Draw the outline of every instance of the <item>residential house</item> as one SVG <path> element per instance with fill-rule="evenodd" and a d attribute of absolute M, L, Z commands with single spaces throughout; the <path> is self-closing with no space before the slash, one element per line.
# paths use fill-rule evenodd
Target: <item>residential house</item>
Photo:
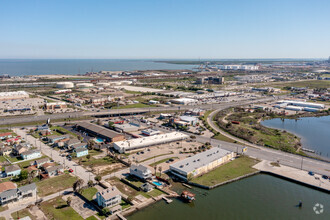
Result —
<path fill-rule="evenodd" d="M 12 147 L 8 146 L 2 146 L 4 147 L 0 148 L 0 155 L 3 155 L 1 156 L 6 155 L 6 156 L 10 155 L 11 151 L 12 153 Z"/>
<path fill-rule="evenodd" d="M 87 149 L 87 144 L 85 143 L 80 143 L 78 144 L 72 145 L 71 148 L 73 151 L 77 149 L 82 148 Z"/>
<path fill-rule="evenodd" d="M 8 181 L 10 182 L 4 182 L 0 183 L 0 193 L 1 193 L 8 190 L 15 189 L 17 188 L 16 184 L 13 184 L 15 183 Z"/>
<path fill-rule="evenodd" d="M 148 192 L 154 189 L 154 186 L 149 183 L 145 183 L 140 187 L 143 191 Z"/>
<path fill-rule="evenodd" d="M 58 166 L 54 166 L 46 168 L 45 170 L 49 177 L 50 176 L 54 176 L 62 174 L 64 171 L 64 167 L 61 165 L 56 165 Z"/>
<path fill-rule="evenodd" d="M 102 190 L 104 191 L 98 192 L 97 192 L 96 196 L 98 205 L 101 207 L 105 208 L 106 207 L 112 207 L 120 204 L 121 200 L 121 194 L 119 190 L 114 186 L 110 186 L 112 187 Z"/>
<path fill-rule="evenodd" d="M 146 166 L 140 165 L 142 164 L 136 165 L 132 164 L 130 168 L 130 174 L 135 176 L 143 180 L 146 180 L 151 178 L 152 177 L 152 173 Z"/>
<path fill-rule="evenodd" d="M 29 145 L 25 144 L 17 144 L 19 145 L 14 145 L 13 150 L 12 150 L 14 155 L 18 155 L 17 156 L 22 154 L 24 152 L 28 151 L 30 147 Z"/>
<path fill-rule="evenodd" d="M 74 151 L 76 155 L 76 157 L 80 157 L 88 155 L 88 149 L 86 148 L 76 148 L 78 149 L 74 149 Z"/>
<path fill-rule="evenodd" d="M 65 142 L 64 146 L 68 149 L 69 149 L 74 145 L 82 143 L 81 142 L 81 141 L 75 138 L 74 138 L 72 139 L 71 139 Z"/>
<path fill-rule="evenodd" d="M 33 159 L 41 157 L 41 151 L 39 150 L 33 149 L 35 150 L 29 150 L 22 153 L 20 155 L 22 159 L 27 160 Z"/>
<path fill-rule="evenodd" d="M 6 132 L 4 133 L 0 133 L 0 140 L 3 140 L 7 138 L 12 138 L 13 137 L 12 132 Z"/>
<path fill-rule="evenodd" d="M 60 135 L 62 136 L 54 135 L 50 135 L 52 136 L 48 136 L 47 139 L 49 143 L 53 144 L 65 139 L 69 139 L 68 140 L 70 139 L 69 136 L 70 135 Z"/>
<path fill-rule="evenodd" d="M 36 197 L 36 192 L 37 190 L 35 182 L 18 188 L 7 190 L 1 193 L 0 194 L 0 205 L 4 205 L 13 202 L 15 202 L 27 197 Z"/>
<path fill-rule="evenodd" d="M 16 176 L 20 174 L 21 172 L 21 170 L 19 166 L 15 164 L 14 165 L 6 166 L 5 169 L 5 173 L 7 177 L 12 176 Z"/>
<path fill-rule="evenodd" d="M 43 158 L 42 158 L 34 161 L 30 163 L 30 165 L 35 166 L 38 168 L 42 166 L 44 164 L 50 162 L 50 159 L 47 157 Z"/>

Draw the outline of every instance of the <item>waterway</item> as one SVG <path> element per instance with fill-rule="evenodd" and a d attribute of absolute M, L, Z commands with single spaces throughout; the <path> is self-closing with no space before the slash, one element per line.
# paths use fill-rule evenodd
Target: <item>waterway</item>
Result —
<path fill-rule="evenodd" d="M 330 157 L 330 116 L 324 116 L 322 117 L 304 117 L 297 120 L 293 119 L 284 119 L 284 122 L 279 118 L 263 121 L 261 123 L 262 125 L 273 128 L 285 130 L 291 133 L 295 134 L 301 138 L 302 147 L 314 150 L 319 154 L 324 157 Z"/>
<path fill-rule="evenodd" d="M 102 70 L 109 71 L 122 71 L 145 70 L 162 70 L 166 69 L 170 70 L 177 69 L 192 69 L 198 66 L 192 65 L 174 64 L 159 62 L 154 62 L 154 60 L 132 60 L 110 59 L 0 59 L 0 74 L 7 74 L 11 76 L 36 75 L 53 74 L 83 74 L 87 72 L 92 71 L 97 72 Z"/>
<path fill-rule="evenodd" d="M 244 219 L 302 219 L 330 219 L 330 198 L 329 194 L 322 192 L 294 183 L 268 175 L 261 174 L 251 177 L 210 190 L 205 190 L 197 188 L 188 189 L 196 194 L 196 199 L 193 203 L 187 204 L 176 199 L 170 204 L 166 204 L 165 201 L 160 201 L 146 208 L 139 211 L 128 217 L 129 220 L 152 220 L 150 219 L 161 220 L 177 219 L 184 220 L 217 220 L 222 219 L 226 220 L 237 219 L 239 220 Z M 324 210 L 322 214 L 315 214 L 313 208 L 316 203 L 320 203 L 324 206 Z M 297 207 L 300 199 L 303 203 L 302 209 Z M 179 192 L 183 189 L 176 188 Z"/>

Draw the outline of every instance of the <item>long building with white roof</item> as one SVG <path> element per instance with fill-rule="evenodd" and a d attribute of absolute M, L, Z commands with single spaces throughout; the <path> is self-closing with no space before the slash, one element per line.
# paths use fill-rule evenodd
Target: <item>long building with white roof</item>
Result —
<path fill-rule="evenodd" d="M 235 153 L 230 151 L 225 150 L 218 147 L 210 148 L 212 149 L 197 154 L 170 165 L 170 171 L 175 175 L 182 179 L 186 180 L 193 177 L 201 175 L 208 172 L 235 157 Z"/>
<path fill-rule="evenodd" d="M 177 141 L 185 139 L 187 139 L 189 136 L 179 132 L 170 132 L 172 133 L 168 133 L 146 137 L 133 139 L 129 140 L 114 142 L 113 146 L 119 153 L 123 153 L 126 151 L 134 150 L 135 149 L 147 147 L 155 145 L 168 143 L 170 142 Z"/>
<path fill-rule="evenodd" d="M 29 94 L 27 92 L 23 91 L 16 91 L 14 92 L 0 92 L 0 101 L 11 100 L 18 99 L 29 98 Z"/>

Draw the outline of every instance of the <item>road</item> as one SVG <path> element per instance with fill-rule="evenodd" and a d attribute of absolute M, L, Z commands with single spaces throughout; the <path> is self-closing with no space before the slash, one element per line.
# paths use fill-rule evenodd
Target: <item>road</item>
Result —
<path fill-rule="evenodd" d="M 322 175 L 326 175 L 330 176 L 330 163 L 310 158 L 308 158 L 268 148 L 261 146 L 251 144 L 243 140 L 236 138 L 234 139 L 240 142 L 244 143 L 244 147 L 242 144 L 231 143 L 207 137 L 193 134 L 196 138 L 196 141 L 204 143 L 210 142 L 212 146 L 219 146 L 224 149 L 231 151 L 238 152 L 242 152 L 243 147 L 249 148 L 245 154 L 251 157 L 256 158 L 263 160 L 274 161 L 274 162 L 279 161 L 280 164 L 295 168 L 314 172 Z M 209 119 L 208 121 L 211 127 L 219 132 L 224 133 L 210 120 L 216 112 L 224 108 L 224 107 L 215 111 L 209 115 Z M 168 130 L 161 126 L 157 125 L 153 127 L 164 132 L 168 132 Z M 187 132 L 182 132 L 188 135 L 193 135 Z M 228 137 L 232 138 L 230 135 Z"/>
<path fill-rule="evenodd" d="M 89 180 L 94 180 L 95 175 L 91 172 L 88 171 L 84 168 L 73 161 L 69 161 L 66 157 L 61 157 L 60 152 L 55 150 L 49 146 L 45 144 L 38 139 L 37 139 L 30 135 L 27 135 L 25 130 L 17 129 L 17 128 L 13 130 L 16 134 L 22 137 L 26 137 L 26 141 L 40 149 L 43 154 L 46 155 L 51 158 L 56 162 L 63 165 L 64 167 L 73 169 L 73 174 L 84 180 L 84 184 L 87 184 Z"/>
<path fill-rule="evenodd" d="M 85 111 L 79 112 L 61 113 L 53 114 L 38 116 L 26 116 L 7 118 L 0 119 L 0 125 L 8 125 L 13 124 L 34 122 L 41 121 L 46 121 L 49 117 L 51 120 L 62 119 L 70 119 L 86 117 L 91 116 L 114 115 L 135 114 L 139 114 L 149 112 L 173 111 L 178 110 L 187 110 L 195 108 L 206 109 L 204 110 L 217 109 L 222 107 L 226 107 L 235 106 L 249 104 L 259 102 L 263 102 L 273 100 L 273 98 L 269 97 L 264 97 L 260 99 L 249 100 L 238 102 L 229 102 L 217 104 L 193 105 L 186 105 L 171 107 L 173 106 L 163 107 L 157 107 L 139 108 L 117 109 L 102 110 L 98 112 L 96 111 Z"/>

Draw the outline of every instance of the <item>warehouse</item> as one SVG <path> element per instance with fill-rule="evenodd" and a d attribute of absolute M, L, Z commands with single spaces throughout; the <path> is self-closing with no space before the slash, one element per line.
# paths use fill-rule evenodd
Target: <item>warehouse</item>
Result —
<path fill-rule="evenodd" d="M 135 123 L 127 123 L 125 124 L 114 124 L 113 126 L 115 130 L 121 133 L 126 132 L 134 132 L 139 130 L 142 129 L 140 125 Z"/>
<path fill-rule="evenodd" d="M 325 108 L 324 104 L 312 103 L 300 101 L 287 100 L 283 100 L 285 101 L 281 101 L 277 103 L 287 103 L 289 105 L 304 107 L 314 108 L 323 109 Z"/>
<path fill-rule="evenodd" d="M 114 143 L 114 147 L 119 153 L 123 153 L 126 151 L 147 147 L 160 144 L 168 143 L 170 142 L 182 140 L 188 138 L 189 136 L 179 132 L 173 132 L 169 133 L 140 138 L 123 141 L 116 142 Z"/>
<path fill-rule="evenodd" d="M 175 104 L 180 104 L 187 105 L 192 103 L 196 103 L 197 101 L 196 99 L 186 98 L 179 98 L 177 99 L 172 99 L 171 102 Z"/>
<path fill-rule="evenodd" d="M 23 91 L 18 91 L 16 92 L 0 92 L 0 101 L 11 100 L 27 98 L 29 98 L 29 94 L 27 92 Z"/>
<path fill-rule="evenodd" d="M 170 171 L 175 175 L 185 180 L 189 178 L 195 177 L 204 174 L 221 165 L 229 161 L 234 157 L 235 157 L 235 153 L 233 152 L 222 149 L 219 147 L 214 147 L 206 151 L 187 158 L 171 165 L 170 166 Z"/>
<path fill-rule="evenodd" d="M 86 122 L 80 122 L 76 124 L 76 128 L 87 133 L 91 136 L 94 136 L 99 137 L 106 140 L 108 142 L 112 142 L 121 141 L 125 139 L 124 135 L 123 135 L 119 133 L 108 129 L 98 125 Z"/>

